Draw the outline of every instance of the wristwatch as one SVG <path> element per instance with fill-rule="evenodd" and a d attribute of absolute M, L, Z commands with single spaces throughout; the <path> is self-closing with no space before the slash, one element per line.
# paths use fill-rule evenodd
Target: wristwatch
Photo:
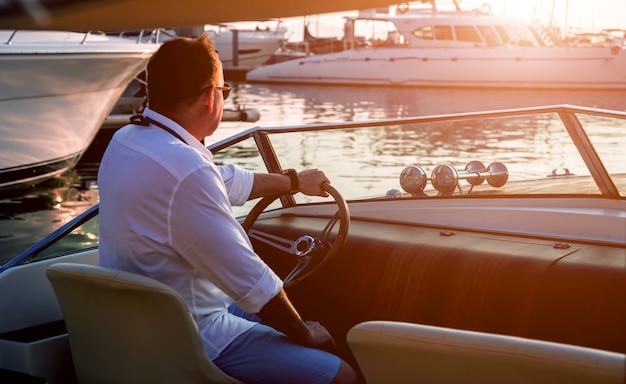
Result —
<path fill-rule="evenodd" d="M 295 194 L 299 192 L 299 183 L 297 173 L 298 172 L 294 169 L 286 169 L 281 172 L 281 174 L 286 175 L 290 178 L 291 185 L 291 189 L 288 194 Z"/>

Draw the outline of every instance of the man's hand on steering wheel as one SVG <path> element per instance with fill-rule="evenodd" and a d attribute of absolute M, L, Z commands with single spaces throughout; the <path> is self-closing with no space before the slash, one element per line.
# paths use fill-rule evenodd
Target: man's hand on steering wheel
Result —
<path fill-rule="evenodd" d="M 299 186 L 299 191 L 306 195 L 328 197 L 329 193 L 322 188 L 323 183 L 330 183 L 329 179 L 326 176 L 323 171 L 316 169 L 309 169 L 298 172 L 297 175 Z"/>

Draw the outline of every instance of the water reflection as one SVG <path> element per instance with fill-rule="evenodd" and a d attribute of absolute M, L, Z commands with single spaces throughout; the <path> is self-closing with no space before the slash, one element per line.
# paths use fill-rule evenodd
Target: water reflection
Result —
<path fill-rule="evenodd" d="M 98 194 L 94 184 L 85 182 L 75 169 L 61 176 L 30 188 L 5 191 L 0 194 L 0 250 L 0 264 L 4 263 L 20 253 L 34 243 L 87 209 L 98 201 Z"/>
<path fill-rule="evenodd" d="M 235 83 L 235 96 L 226 103 L 242 104 L 256 108 L 261 112 L 261 119 L 255 125 L 268 126 L 305 124 L 327 122 L 369 120 L 394 117 L 404 117 L 527 107 L 560 104 L 566 104 L 626 111 L 626 91 L 590 91 L 526 90 L 407 88 L 343 86 L 320 86 L 274 85 Z"/>

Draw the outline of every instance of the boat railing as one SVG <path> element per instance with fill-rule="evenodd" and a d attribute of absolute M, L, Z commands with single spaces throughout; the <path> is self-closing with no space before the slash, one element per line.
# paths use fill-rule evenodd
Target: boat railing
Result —
<path fill-rule="evenodd" d="M 159 43 L 160 35 L 167 33 L 160 29 L 145 31 L 146 30 L 134 31 L 132 34 L 126 31 L 118 33 L 118 37 L 123 38 L 127 38 L 130 36 L 137 36 L 136 41 L 137 44 L 154 43 Z M 100 31 L 93 31 L 89 31 L 83 32 L 83 37 L 78 44 L 83 45 L 87 44 L 90 37 L 96 35 L 105 36 L 107 35 L 112 36 L 113 34 Z M 11 45 L 15 43 L 22 43 L 17 41 L 16 40 L 19 32 L 26 32 L 23 30 L 13 30 L 8 39 L 3 43 L 6 45 Z"/>
<path fill-rule="evenodd" d="M 204 26 L 204 31 L 212 31 L 218 34 L 236 30 L 240 32 L 249 32 L 264 33 L 274 35 L 281 35 L 287 33 L 287 28 L 283 26 L 283 21 L 280 19 L 270 19 L 268 20 L 261 20 L 257 22 L 253 21 L 242 22 L 233 24 L 223 23 L 211 23 Z M 270 26 L 269 22 L 275 22 L 276 26 Z"/>
<path fill-rule="evenodd" d="M 125 38 L 136 37 L 136 43 L 153 43 L 157 44 L 169 39 L 177 36 L 175 32 L 161 28 L 151 30 L 127 31 L 122 31 L 118 33 L 118 37 Z"/>
<path fill-rule="evenodd" d="M 6 45 L 10 45 L 14 37 L 17 32 L 17 30 L 14 30 L 7 41 L 8 42 L 5 42 Z"/>

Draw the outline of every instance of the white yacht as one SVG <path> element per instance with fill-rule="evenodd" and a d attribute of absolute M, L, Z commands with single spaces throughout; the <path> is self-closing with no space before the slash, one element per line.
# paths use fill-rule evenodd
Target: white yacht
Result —
<path fill-rule="evenodd" d="M 463 11 L 459 9 L 451 11 L 439 11 L 432 2 L 430 7 L 397 6 L 389 9 L 362 11 L 355 17 L 346 18 L 344 37 L 346 49 L 340 52 L 310 56 L 257 68 L 247 74 L 247 80 L 253 82 L 364 85 L 436 87 L 587 89 L 626 89 L 626 53 L 621 42 L 617 41 L 609 46 L 578 46 L 554 44 L 542 28 L 522 21 L 494 16 L 483 10 Z"/>
<path fill-rule="evenodd" d="M 213 38 L 225 71 L 248 71 L 261 65 L 267 61 L 281 46 L 287 39 L 288 30 L 278 22 L 278 26 L 272 27 L 267 24 L 260 25 L 248 28 L 244 25 L 240 27 L 227 24 L 210 25 L 206 25 L 204 31 Z"/>
<path fill-rule="evenodd" d="M 24 184 L 34 183 L 59 174 L 72 167 L 88 147 L 96 133 L 127 85 L 145 66 L 158 45 L 141 43 L 97 33 L 81 33 L 57 31 L 21 31 L 0 30 L 0 37 L 0 125 L 0 188 L 8 188 Z"/>

